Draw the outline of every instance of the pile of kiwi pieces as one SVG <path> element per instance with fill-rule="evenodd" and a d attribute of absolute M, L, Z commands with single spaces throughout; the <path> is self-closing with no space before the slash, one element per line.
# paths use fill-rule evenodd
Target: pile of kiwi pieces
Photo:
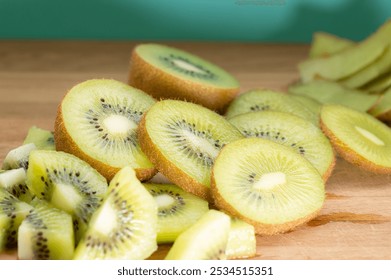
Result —
<path fill-rule="evenodd" d="M 129 84 L 107 79 L 88 80 L 72 87 L 59 104 L 53 132 L 36 127 L 30 129 L 22 146 L 12 149 L 4 160 L 0 178 L 0 250 L 17 247 L 19 259 L 148 259 L 161 244 L 173 244 L 164 259 L 229 259 L 254 257 L 256 253 L 256 236 L 280 234 L 292 230 L 317 216 L 325 201 L 325 185 L 335 166 L 337 154 L 349 162 L 369 171 L 386 174 L 391 173 L 391 129 L 381 121 L 387 113 L 371 115 L 365 111 L 374 112 L 387 107 L 387 87 L 391 84 L 386 73 L 380 77 L 372 76 L 373 69 L 385 68 L 383 61 L 391 51 L 388 45 L 391 25 L 387 23 L 380 31 L 363 42 L 358 44 L 323 33 L 316 34 L 308 59 L 300 64 L 301 81 L 291 86 L 288 93 L 267 89 L 254 89 L 239 95 L 239 83 L 234 77 L 219 67 L 185 51 L 157 44 L 140 44 L 132 51 Z M 354 85 L 361 89 L 349 89 L 346 85 Z M 386 92 L 379 98 L 378 88 Z"/>

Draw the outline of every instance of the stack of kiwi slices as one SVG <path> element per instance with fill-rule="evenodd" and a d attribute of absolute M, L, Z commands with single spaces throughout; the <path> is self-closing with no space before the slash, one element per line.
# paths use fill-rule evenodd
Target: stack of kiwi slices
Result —
<path fill-rule="evenodd" d="M 19 259 L 144 259 L 151 258 L 180 259 L 233 259 L 255 257 L 258 241 L 264 235 L 283 234 L 313 219 L 321 210 L 325 200 L 325 185 L 334 168 L 336 153 L 350 162 L 368 170 L 378 173 L 391 173 L 391 129 L 365 112 L 340 105 L 324 105 L 324 101 L 307 95 L 291 95 L 268 89 L 253 89 L 236 97 L 240 85 L 232 76 L 217 66 L 185 51 L 156 44 L 143 44 L 133 50 L 129 85 L 114 80 L 96 79 L 85 81 L 71 88 L 59 105 L 53 131 L 32 126 L 22 145 L 11 150 L 4 160 L 0 177 L 0 251 L 17 247 Z M 167 255 L 154 254 L 161 244 L 173 244 Z M 163 175 L 167 183 L 158 182 Z"/>

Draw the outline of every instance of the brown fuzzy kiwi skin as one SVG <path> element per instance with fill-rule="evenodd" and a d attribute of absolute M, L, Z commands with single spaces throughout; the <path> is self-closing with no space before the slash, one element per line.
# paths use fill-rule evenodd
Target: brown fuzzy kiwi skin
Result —
<path fill-rule="evenodd" d="M 54 138 L 55 142 L 56 150 L 66 152 L 74 155 L 88 163 L 94 168 L 103 176 L 109 181 L 110 181 L 121 168 L 119 167 L 113 167 L 91 157 L 81 150 L 68 133 L 64 123 L 62 111 L 62 103 L 58 106 L 54 129 Z M 135 170 L 137 178 L 141 181 L 145 181 L 151 179 L 158 171 L 154 168 L 136 168 Z"/>
<path fill-rule="evenodd" d="M 333 160 L 326 172 L 322 175 L 323 180 L 326 184 L 327 181 L 330 177 L 335 167 L 336 163 L 336 159 L 334 151 L 334 148 L 333 151 Z"/>
<path fill-rule="evenodd" d="M 273 235 L 288 232 L 302 225 L 315 218 L 319 213 L 322 207 L 318 210 L 310 214 L 299 219 L 281 224 L 268 224 L 262 223 L 252 220 L 245 216 L 239 213 L 233 206 L 226 202 L 219 192 L 218 188 L 215 181 L 213 169 L 212 168 L 211 185 L 211 195 L 213 199 L 216 208 L 234 217 L 236 217 L 254 226 L 255 233 L 259 235 Z"/>
<path fill-rule="evenodd" d="M 157 99 L 176 99 L 190 101 L 204 106 L 205 107 L 218 112 L 222 114 L 228 105 L 236 96 L 239 92 L 239 87 L 231 88 L 222 88 L 206 85 L 192 81 L 176 77 L 156 67 L 145 61 L 142 57 L 137 54 L 136 47 L 132 53 L 131 57 L 129 78 L 128 83 L 132 86 L 137 88 L 149 94 Z"/>
<path fill-rule="evenodd" d="M 173 183 L 177 185 L 186 191 L 191 193 L 204 199 L 211 202 L 210 192 L 210 188 L 200 183 L 192 178 L 179 168 L 169 161 L 166 158 L 160 150 L 155 145 L 150 137 L 146 128 L 146 118 L 148 111 L 143 116 L 138 126 L 138 136 L 140 143 L 141 148 L 143 152 L 147 155 L 148 159 L 153 163 L 157 170 L 163 174 L 166 177 Z"/>
<path fill-rule="evenodd" d="M 320 121 L 320 127 L 324 133 L 329 139 L 337 153 L 348 162 L 363 169 L 364 170 L 372 172 L 378 174 L 391 174 L 391 167 L 382 166 L 370 161 L 358 154 L 347 145 L 340 140 L 327 126 L 324 122 Z"/>

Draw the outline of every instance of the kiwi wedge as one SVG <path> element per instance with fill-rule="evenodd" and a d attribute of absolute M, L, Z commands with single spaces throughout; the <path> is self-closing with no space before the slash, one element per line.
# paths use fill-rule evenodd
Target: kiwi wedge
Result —
<path fill-rule="evenodd" d="M 244 114 L 234 117 L 229 120 L 232 124 L 240 130 L 245 137 L 257 137 L 267 139 L 283 145 L 289 147 L 297 153 L 305 157 L 318 171 L 326 182 L 331 173 L 335 164 L 335 158 L 332 146 L 327 138 L 318 127 L 308 121 L 288 113 L 272 111 L 264 111 Z"/>
<path fill-rule="evenodd" d="M 347 161 L 366 170 L 382 174 L 391 174 L 391 129 L 386 125 L 369 114 L 356 111 L 346 107 L 338 105 L 326 105 L 322 107 L 321 116 L 321 127 L 324 132 L 329 138 L 332 144 L 341 157 Z"/>
<path fill-rule="evenodd" d="M 230 228 L 230 217 L 222 212 L 215 210 L 208 210 L 198 221 L 185 231 L 179 235 L 165 258 L 167 260 L 213 260 L 226 259 L 226 255 L 225 250 L 227 245 Z"/>
<path fill-rule="evenodd" d="M 148 183 L 143 185 L 150 193 L 153 197 L 158 207 L 158 223 L 157 240 L 158 244 L 174 242 L 178 235 L 180 234 L 192 225 L 205 213 L 209 210 L 208 202 L 196 196 L 186 192 L 177 186 L 172 184 L 156 184 Z"/>
<path fill-rule="evenodd" d="M 139 121 L 144 113 L 155 101 L 152 97 L 139 90 L 114 80 L 97 79 L 86 81 L 75 86 L 67 93 L 59 106 L 55 126 L 54 136 L 57 150 L 63 151 L 73 154 L 87 162 L 109 180 L 124 166 L 130 166 L 136 170 L 137 175 L 140 180 L 149 180 L 156 172 L 152 164 L 140 149 L 136 132 Z"/>
<path fill-rule="evenodd" d="M 292 98 L 288 95 L 282 92 L 264 89 L 257 89 L 255 90 L 251 90 L 242 94 L 238 97 L 231 103 L 227 109 L 225 116 L 229 119 L 235 116 L 242 114 L 251 112 L 264 111 L 268 111 L 268 110 L 285 112 L 290 113 L 311 121 L 316 124 L 318 123 L 318 116 L 299 102 Z"/>
<path fill-rule="evenodd" d="M 226 254 L 228 259 L 236 259 L 249 258 L 255 256 L 256 252 L 256 240 L 255 231 L 253 226 L 237 218 L 231 218 L 231 225 L 229 233 L 228 240 L 226 248 Z"/>
<path fill-rule="evenodd" d="M 19 200 L 13 195 L 3 188 L 0 188 L 0 252 L 6 249 L 14 248 L 17 244 L 17 234 L 19 226 L 28 214 L 32 207 L 28 204 Z"/>
<path fill-rule="evenodd" d="M 309 54 L 310 58 L 322 57 L 326 57 L 330 55 L 334 54 L 347 49 L 355 45 L 353 41 L 343 38 L 324 32 L 318 32 L 314 33 Z"/>
<path fill-rule="evenodd" d="M 31 151 L 36 150 L 36 146 L 32 143 L 28 144 L 25 144 L 9 151 L 9 152 L 4 159 L 2 168 L 5 170 L 23 168 L 27 170 L 29 163 L 29 156 Z"/>
<path fill-rule="evenodd" d="M 135 171 L 129 167 L 125 167 L 118 172 L 110 183 L 107 195 L 102 204 L 94 214 L 89 224 L 88 229 L 79 243 L 75 252 L 74 259 L 144 259 L 150 256 L 157 248 L 156 240 L 157 230 L 157 206 L 153 198 L 136 177 Z"/>
<path fill-rule="evenodd" d="M 84 161 L 70 154 L 54 151 L 37 150 L 30 153 L 30 163 L 27 172 L 27 184 L 29 189 L 35 196 L 46 200 L 56 207 L 72 215 L 74 222 L 76 241 L 78 241 L 81 235 L 85 230 L 92 214 L 99 206 L 107 190 L 107 182 L 105 178 Z"/>
<path fill-rule="evenodd" d="M 146 92 L 158 99 L 177 99 L 189 101 L 202 105 L 212 110 L 222 111 L 226 106 L 237 94 L 239 90 L 239 83 L 234 77 L 221 68 L 199 57 L 179 49 L 157 44 L 142 44 L 135 47 L 132 54 L 131 61 L 131 67 L 129 79 L 129 84 Z"/>
<path fill-rule="evenodd" d="M 24 144 L 34 143 L 37 148 L 37 149 L 50 150 L 55 150 L 54 137 L 53 132 L 34 126 L 32 126 L 29 130 L 27 135 L 23 143 Z"/>
<path fill-rule="evenodd" d="M 29 190 L 26 184 L 26 172 L 23 167 L 22 168 L 4 171 L 0 171 L 0 187 L 5 189 L 16 197 L 20 200 L 28 203 L 32 200 L 33 196 Z"/>
<path fill-rule="evenodd" d="M 246 138 L 229 143 L 222 150 L 217 158 L 213 167 L 211 189 L 216 207 L 253 225 L 257 234 L 270 235 L 289 231 L 315 217 L 322 207 L 325 199 L 325 191 L 324 182 L 320 174 L 310 162 L 288 147 L 273 142 L 269 140 L 258 138 Z"/>
<path fill-rule="evenodd" d="M 20 225 L 18 232 L 18 258 L 22 260 L 28 260 L 32 259 L 39 260 L 65 260 L 72 259 L 74 251 L 75 243 L 73 225 L 71 216 L 65 212 L 54 207 L 44 200 L 34 199 L 31 204 L 35 207 L 29 213 Z"/>
<path fill-rule="evenodd" d="M 212 111 L 199 105 L 188 102 L 176 100 L 163 100 L 153 105 L 140 122 L 139 129 L 139 136 L 141 148 L 160 172 L 172 182 L 187 191 L 207 200 L 209 199 L 210 173 L 215 158 L 223 146 L 232 141 L 243 138 L 240 132 L 223 117 Z"/>

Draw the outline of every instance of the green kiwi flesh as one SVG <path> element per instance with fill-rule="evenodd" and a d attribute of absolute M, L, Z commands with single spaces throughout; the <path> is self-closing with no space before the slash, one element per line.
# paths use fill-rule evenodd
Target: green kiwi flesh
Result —
<path fill-rule="evenodd" d="M 44 200 L 34 199 L 31 204 L 34 206 L 20 226 L 18 232 L 18 258 L 22 260 L 28 260 L 32 259 L 39 260 L 67 260 L 72 259 L 74 251 L 75 243 L 73 225 L 71 216 L 65 212 L 52 206 Z"/>
<path fill-rule="evenodd" d="M 293 97 L 293 98 L 298 101 L 304 106 L 315 114 L 315 115 L 319 117 L 320 112 L 322 105 L 320 102 L 311 97 L 302 95 L 293 95 L 293 94 L 289 96 Z"/>
<path fill-rule="evenodd" d="M 19 226 L 28 214 L 32 207 L 28 204 L 19 200 L 3 188 L 0 188 L 0 252 L 6 249 L 12 248 L 17 245 L 17 234 Z"/>
<path fill-rule="evenodd" d="M 179 235 L 165 258 L 167 260 L 209 260 L 226 259 L 226 255 L 225 250 L 227 245 L 230 228 L 230 217 L 222 212 L 215 210 L 208 210 L 198 221 L 185 231 Z"/>
<path fill-rule="evenodd" d="M 387 122 L 391 122 L 391 88 L 390 88 L 382 95 L 378 103 L 367 112 L 374 116 L 380 120 Z"/>
<path fill-rule="evenodd" d="M 23 167 L 26 171 L 27 170 L 29 163 L 29 155 L 31 151 L 36 150 L 36 146 L 32 143 L 28 144 L 25 144 L 14 149 L 10 151 L 9 152 L 4 159 L 2 168 L 5 170 L 16 169 Z"/>
<path fill-rule="evenodd" d="M 14 169 L 0 172 L 0 187 L 5 189 L 16 197 L 20 200 L 28 203 L 32 200 L 33 196 L 29 190 L 26 184 L 26 172 L 23 167 L 18 169 Z"/>
<path fill-rule="evenodd" d="M 125 167 L 118 172 L 110 183 L 108 193 L 99 209 L 95 212 L 90 222 L 87 230 L 83 238 L 79 243 L 75 251 L 74 259 L 131 259 L 135 260 L 148 258 L 157 248 L 156 240 L 157 230 L 157 206 L 153 198 L 136 177 L 135 171 L 129 167 Z"/>
<path fill-rule="evenodd" d="M 318 171 L 314 168 L 310 162 L 289 148 L 266 139 L 256 138 L 246 138 L 227 144 L 217 158 L 213 168 L 212 177 L 212 193 L 216 207 L 253 225 L 258 234 L 270 235 L 288 231 L 315 217 L 323 205 L 325 198 L 325 191 L 324 182 Z"/>
<path fill-rule="evenodd" d="M 337 53 L 355 45 L 354 42 L 344 38 L 338 37 L 329 33 L 321 32 L 314 33 L 309 54 L 309 58 L 322 57 L 326 57 L 332 54 Z"/>
<path fill-rule="evenodd" d="M 288 95 L 284 93 L 265 89 L 259 89 L 257 90 L 252 90 L 244 93 L 237 97 L 228 107 L 225 115 L 229 119 L 235 116 L 246 113 L 261 111 L 268 111 L 268 110 L 285 112 L 293 114 L 308 120 L 316 124 L 318 123 L 318 116 L 299 102 L 294 99 Z"/>
<path fill-rule="evenodd" d="M 157 240 L 158 244 L 174 242 L 178 235 L 180 234 L 192 225 L 205 213 L 209 210 L 208 202 L 196 196 L 186 192 L 177 186 L 172 184 L 157 184 L 147 183 L 143 185 L 150 193 L 153 196 L 158 207 L 158 225 Z"/>
<path fill-rule="evenodd" d="M 371 93 L 377 93 L 382 92 L 390 88 L 391 86 L 391 72 L 389 72 L 385 74 L 374 80 L 365 86 L 363 89 Z"/>
<path fill-rule="evenodd" d="M 277 143 L 281 144 L 290 148 L 307 159 L 319 172 L 324 179 L 328 178 L 334 165 L 335 159 L 333 149 L 328 139 L 317 126 L 308 121 L 288 113 L 272 111 L 257 112 L 242 114 L 228 120 L 240 130 L 245 137 L 257 137 L 267 139 Z"/>
<path fill-rule="evenodd" d="M 253 226 L 237 218 L 231 218 L 231 224 L 226 250 L 226 254 L 228 259 L 234 259 L 249 258 L 255 256 L 256 252 L 256 240 L 255 231 Z"/>
<path fill-rule="evenodd" d="M 27 172 L 27 184 L 30 190 L 35 196 L 46 200 L 56 207 L 72 215 L 74 222 L 76 241 L 78 241 L 81 235 L 86 228 L 92 214 L 99 206 L 107 190 L 107 180 L 89 165 L 80 159 L 70 154 L 54 151 L 37 150 L 30 153 L 30 163 Z"/>
<path fill-rule="evenodd" d="M 37 149 L 44 150 L 55 150 L 54 137 L 53 132 L 34 126 L 32 126 L 29 130 L 27 135 L 23 143 L 24 144 L 34 143 L 37 148 Z"/>

